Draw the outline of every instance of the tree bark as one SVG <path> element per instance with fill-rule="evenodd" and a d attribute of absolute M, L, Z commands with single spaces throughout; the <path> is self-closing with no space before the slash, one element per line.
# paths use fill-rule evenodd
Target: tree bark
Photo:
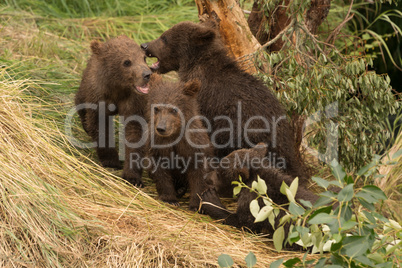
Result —
<path fill-rule="evenodd" d="M 282 30 L 288 26 L 291 20 L 286 13 L 289 4 L 289 0 L 284 0 L 284 5 L 278 4 L 268 17 L 264 15 L 264 12 L 261 8 L 262 5 L 261 0 L 255 0 L 252 9 L 252 11 L 248 19 L 248 23 L 253 34 L 262 45 L 277 36 Z M 327 16 L 329 12 L 331 0 L 312 0 L 311 5 L 305 16 L 305 23 L 308 29 L 312 34 L 316 34 L 319 26 L 320 26 Z M 267 48 L 271 51 L 279 51 L 285 43 L 280 39 Z M 266 27 L 268 20 L 270 26 L 268 32 Z"/>
<path fill-rule="evenodd" d="M 233 56 L 238 59 L 242 58 L 241 62 L 244 69 L 250 72 L 256 72 L 253 61 L 245 56 L 254 53 L 260 46 L 260 44 L 251 32 L 246 19 L 241 8 L 235 0 L 195 0 L 198 9 L 200 21 L 205 21 L 212 20 L 217 27 L 224 42 Z"/>

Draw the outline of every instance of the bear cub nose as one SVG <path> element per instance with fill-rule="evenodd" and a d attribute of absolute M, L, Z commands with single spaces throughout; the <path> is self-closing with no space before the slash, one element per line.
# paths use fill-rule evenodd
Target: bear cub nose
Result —
<path fill-rule="evenodd" d="M 164 126 L 157 126 L 157 132 L 161 134 L 164 134 L 166 131 L 166 127 Z"/>
<path fill-rule="evenodd" d="M 142 77 L 144 81 L 149 81 L 150 77 L 152 73 L 152 71 L 150 70 L 146 70 L 142 73 Z"/>
<path fill-rule="evenodd" d="M 144 43 L 139 46 L 144 50 L 146 50 L 148 47 L 148 43 Z"/>

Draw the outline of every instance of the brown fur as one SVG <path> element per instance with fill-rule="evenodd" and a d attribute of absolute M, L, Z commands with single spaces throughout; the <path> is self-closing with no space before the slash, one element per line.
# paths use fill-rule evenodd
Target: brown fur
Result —
<path fill-rule="evenodd" d="M 176 83 L 164 81 L 157 77 L 152 78 L 148 104 L 149 137 L 148 156 L 154 161 L 151 167 L 148 171 L 149 175 L 155 182 L 159 197 L 163 201 L 174 205 L 178 205 L 178 197 L 183 196 L 188 185 L 190 192 L 190 199 L 189 203 L 190 209 L 195 210 L 199 208 L 200 200 L 199 196 L 209 187 L 204 178 L 208 171 L 208 167 L 202 164 L 203 157 L 207 158 L 212 156 L 213 152 L 206 129 L 203 126 L 201 120 L 197 118 L 198 114 L 198 105 L 196 99 L 196 95 L 201 84 L 195 80 L 185 83 Z M 186 161 L 190 161 L 187 169 L 181 164 L 175 166 L 175 161 L 169 161 L 169 168 L 154 164 L 165 159 L 171 159 L 172 155 Z M 154 138 L 154 144 L 167 146 L 164 148 L 158 148 L 150 142 Z M 197 145 L 204 145 L 203 148 L 197 148 Z M 169 144 L 176 140 L 177 138 L 178 142 L 174 144 Z M 180 138 L 181 132 L 186 134 Z M 197 162 L 196 163 L 196 159 L 202 160 Z"/>
<path fill-rule="evenodd" d="M 75 97 L 75 104 L 96 104 L 96 109 L 88 108 L 82 109 L 77 107 L 82 124 L 85 130 L 97 144 L 96 150 L 101 164 L 106 167 L 118 168 L 121 166 L 115 146 L 113 123 L 113 116 L 118 114 L 126 119 L 130 116 L 135 115 L 143 116 L 146 100 L 145 96 L 147 85 L 151 72 L 144 59 L 145 55 L 138 45 L 126 36 L 120 36 L 103 43 L 94 40 L 91 44 L 92 54 L 84 71 L 80 87 Z M 144 148 L 130 148 L 130 146 L 126 146 L 126 156 L 123 173 L 123 178 L 136 185 L 142 186 L 142 179 L 141 181 L 142 170 L 137 168 L 131 168 L 129 165 L 129 155 L 135 151 L 140 155 L 144 154 Z M 144 130 L 141 129 L 141 125 L 133 121 L 128 121 L 125 127 L 125 133 L 126 141 L 132 144 L 140 140 Z M 102 113 L 102 104 L 105 109 Z M 139 92 L 140 88 L 145 92 Z M 105 127 L 99 127 L 105 123 Z"/>
<path fill-rule="evenodd" d="M 197 78 L 201 83 L 201 88 L 197 98 L 200 108 L 200 114 L 208 118 L 212 128 L 212 132 L 218 135 L 209 135 L 213 144 L 223 145 L 222 148 L 215 148 L 215 155 L 221 158 L 238 149 L 245 148 L 250 148 L 261 142 L 268 144 L 268 152 L 279 158 L 284 158 L 287 167 L 282 168 L 284 172 L 294 177 L 298 176 L 302 179 L 307 178 L 303 166 L 303 162 L 298 158 L 294 138 L 293 130 L 287 119 L 285 110 L 271 91 L 258 79 L 242 70 L 233 58 L 229 56 L 226 48 L 215 30 L 205 25 L 188 22 L 181 22 L 165 32 L 157 39 L 141 45 L 148 57 L 158 57 L 158 63 L 150 67 L 160 73 L 165 73 L 171 71 L 177 71 L 181 81 L 186 82 Z M 248 138 L 250 142 L 246 142 L 243 130 L 247 121 L 255 116 L 261 116 L 269 123 L 269 129 L 265 132 L 256 132 L 248 133 Z M 263 129 L 267 127 L 263 120 L 254 120 L 248 125 L 249 129 Z M 229 131 L 216 131 L 227 129 L 229 125 L 226 119 L 213 120 L 218 116 L 224 116 L 232 120 L 234 133 L 231 137 Z M 241 103 L 241 120 L 238 119 L 238 103 Z"/>

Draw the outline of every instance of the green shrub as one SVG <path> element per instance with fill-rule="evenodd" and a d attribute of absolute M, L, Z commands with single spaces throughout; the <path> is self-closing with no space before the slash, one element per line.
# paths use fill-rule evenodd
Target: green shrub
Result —
<path fill-rule="evenodd" d="M 303 259 L 295 258 L 288 260 L 283 264 L 288 267 L 312 265 L 316 267 L 326 267 L 332 265 L 331 267 L 396 267 L 400 262 L 402 239 L 402 229 L 399 223 L 380 214 L 382 201 L 387 199 L 382 190 L 375 186 L 367 183 L 369 177 L 376 177 L 379 164 L 380 157 L 376 156 L 372 162 L 352 175 L 348 175 L 336 161 L 331 162 L 332 180 L 328 181 L 318 177 L 312 178 L 323 191 L 315 204 L 299 199 L 300 203 L 295 200 L 298 184 L 297 177 L 290 186 L 283 183 L 280 191 L 287 196 L 289 203 L 282 205 L 275 204 L 266 194 L 266 185 L 264 181 L 259 179 L 258 182 L 254 182 L 251 188 L 239 181 L 233 193 L 238 193 L 241 188 L 246 188 L 258 195 L 257 199 L 263 198 L 265 206 L 260 208 L 256 199 L 250 203 L 250 209 L 253 213 L 256 222 L 268 220 L 275 230 L 273 237 L 275 248 L 280 252 L 284 242 L 291 244 L 295 243 L 309 249 Z M 279 225 L 275 227 L 275 220 L 278 210 L 284 210 L 287 214 L 281 218 Z M 322 257 L 320 259 L 306 260 L 306 256 L 309 252 L 313 254 L 319 253 Z M 285 237 L 284 225 L 290 222 L 289 237 Z M 393 155 L 394 160 L 402 154 L 402 149 Z M 330 190 L 332 185 L 341 188 L 339 192 Z M 272 268 L 282 263 L 283 259 L 271 265 Z M 329 251 L 330 257 L 323 254 Z"/>

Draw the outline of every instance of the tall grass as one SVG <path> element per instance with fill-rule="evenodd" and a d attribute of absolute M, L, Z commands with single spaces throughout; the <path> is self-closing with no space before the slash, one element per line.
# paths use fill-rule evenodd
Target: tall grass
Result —
<path fill-rule="evenodd" d="M 387 153 L 386 157 L 384 159 L 384 165 L 380 167 L 379 171 L 384 177 L 376 181 L 376 184 L 384 191 L 388 198 L 385 202 L 385 206 L 383 211 L 391 216 L 398 222 L 402 222 L 401 207 L 402 209 L 402 155 L 392 160 L 392 156 L 400 150 L 402 150 L 402 132 L 400 132 L 398 136 L 395 138 L 395 142 L 391 149 Z M 390 162 L 390 158 L 394 163 L 391 165 L 387 165 L 386 163 Z"/>
<path fill-rule="evenodd" d="M 67 17 L 72 18 L 95 17 L 110 17 L 131 16 L 135 16 L 147 14 L 162 14 L 168 12 L 188 12 L 187 7 L 192 7 L 194 10 L 194 2 L 191 0 L 151 0 L 143 1 L 121 0 L 100 0 L 96 1 L 82 0 L 44 0 L 40 1 L 36 0 L 5 0 L 5 4 L 15 9 L 32 11 L 36 14 L 59 18 L 63 18 Z"/>

